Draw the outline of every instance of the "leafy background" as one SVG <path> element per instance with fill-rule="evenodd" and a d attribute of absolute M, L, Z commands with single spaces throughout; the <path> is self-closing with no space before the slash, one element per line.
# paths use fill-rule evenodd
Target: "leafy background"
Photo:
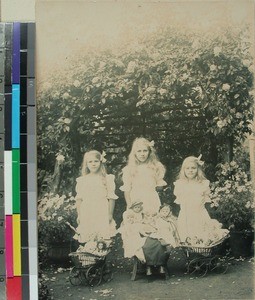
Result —
<path fill-rule="evenodd" d="M 52 78 L 48 85 L 39 96 L 38 107 L 38 123 L 39 141 L 38 145 L 39 187 L 41 193 L 48 189 L 57 156 L 61 154 L 65 159 L 62 169 L 62 179 L 59 189 L 63 192 L 71 191 L 78 175 L 83 153 L 92 148 L 106 151 L 109 171 L 118 175 L 125 164 L 133 139 L 138 136 L 144 136 L 154 140 L 160 158 L 167 168 L 167 178 L 172 181 L 177 172 L 177 168 L 185 156 L 203 154 L 203 158 L 207 163 L 209 177 L 214 178 L 213 169 L 217 163 L 233 159 L 234 152 L 242 143 L 247 133 L 251 133 L 253 94 L 252 56 L 248 28 L 228 29 L 215 35 L 211 33 L 202 36 L 194 32 L 182 32 L 170 27 L 148 36 L 135 47 L 122 49 L 118 52 L 104 51 L 89 54 L 74 62 L 65 78 Z"/>

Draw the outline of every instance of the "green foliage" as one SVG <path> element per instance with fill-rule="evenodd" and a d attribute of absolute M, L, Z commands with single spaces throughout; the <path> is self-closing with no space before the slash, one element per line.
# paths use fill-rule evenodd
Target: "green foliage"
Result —
<path fill-rule="evenodd" d="M 254 195 L 252 186 L 252 182 L 248 180 L 248 176 L 236 162 L 232 160 L 232 162 L 219 165 L 217 173 L 218 181 L 213 183 L 212 198 L 212 205 L 216 218 L 227 228 L 234 230 L 251 230 L 254 226 Z"/>
<path fill-rule="evenodd" d="M 252 90 L 252 58 L 250 54 L 251 44 L 247 37 L 247 28 L 231 29 L 223 32 L 209 33 L 203 36 L 193 32 L 185 32 L 177 31 L 173 28 L 166 28 L 156 34 L 147 37 L 137 45 L 131 45 L 121 49 L 88 54 L 73 65 L 64 78 L 51 79 L 48 88 L 43 90 L 38 100 L 39 172 L 39 186 L 48 187 L 57 154 L 65 157 L 61 190 L 68 192 L 75 186 L 75 179 L 78 175 L 83 153 L 92 148 L 106 151 L 108 166 L 118 175 L 126 161 L 133 139 L 142 135 L 155 140 L 157 150 L 162 161 L 171 172 L 166 175 L 170 178 L 184 157 L 192 154 L 197 155 L 201 153 L 211 169 L 218 163 L 224 161 L 223 155 L 226 151 L 226 139 L 233 139 L 232 144 L 237 148 L 246 135 L 251 132 L 252 108 L 253 99 Z"/>
<path fill-rule="evenodd" d="M 55 244 L 60 244 L 64 242 L 70 242 L 74 235 L 74 231 L 68 226 L 67 222 L 73 226 L 77 226 L 76 220 L 77 218 L 75 201 L 74 197 L 70 196 L 66 197 L 65 195 L 60 196 L 51 194 L 47 194 L 41 199 L 39 199 L 38 210 L 38 226 L 39 238 L 41 242 L 40 244 L 45 246 Z M 43 247 L 40 252 L 43 256 Z"/>

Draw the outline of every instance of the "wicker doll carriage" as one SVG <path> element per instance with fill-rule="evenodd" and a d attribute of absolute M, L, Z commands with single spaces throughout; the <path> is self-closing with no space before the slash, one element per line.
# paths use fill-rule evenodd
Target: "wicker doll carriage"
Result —
<path fill-rule="evenodd" d="M 69 278 L 70 283 L 75 286 L 80 285 L 84 285 L 95 286 L 99 285 L 103 282 L 109 282 L 112 278 L 112 268 L 111 263 L 107 260 L 107 256 L 110 252 L 110 248 L 105 255 L 101 256 L 95 255 L 91 253 L 81 252 L 73 252 L 69 254 L 74 265 L 70 271 Z"/>
<path fill-rule="evenodd" d="M 227 234 L 226 236 L 214 243 L 209 246 L 201 246 L 197 245 L 193 246 L 189 245 L 181 244 L 180 247 L 186 256 L 187 262 L 187 273 L 192 274 L 203 277 L 209 272 L 226 273 L 229 265 L 229 261 L 228 257 L 222 254 L 223 253 L 222 249 L 224 248 L 224 244 L 229 237 Z"/>

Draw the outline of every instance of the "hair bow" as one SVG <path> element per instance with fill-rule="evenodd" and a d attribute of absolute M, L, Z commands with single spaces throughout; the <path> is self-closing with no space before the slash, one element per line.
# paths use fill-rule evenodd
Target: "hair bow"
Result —
<path fill-rule="evenodd" d="M 106 161 L 106 157 L 105 159 L 106 154 L 105 151 L 102 151 L 101 158 L 102 159 L 100 159 L 102 163 L 105 163 Z"/>
<path fill-rule="evenodd" d="M 196 159 L 197 164 L 201 166 L 203 166 L 204 165 L 204 161 L 201 160 L 202 154 L 200 154 Z"/>
<path fill-rule="evenodd" d="M 154 147 L 155 143 L 153 139 L 152 141 L 149 142 L 149 146 L 152 147 Z"/>

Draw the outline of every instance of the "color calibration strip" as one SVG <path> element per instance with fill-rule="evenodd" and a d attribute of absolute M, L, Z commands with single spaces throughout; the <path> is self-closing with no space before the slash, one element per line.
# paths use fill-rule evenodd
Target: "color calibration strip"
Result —
<path fill-rule="evenodd" d="M 0 232 L 3 261 L 4 268 L 0 275 L 5 283 L 5 295 L 7 300 L 18 299 L 38 299 L 37 222 L 36 169 L 36 136 L 35 77 L 35 23 L 20 23 L 1 23 L 1 32 L 4 42 L 2 47 L 3 55 L 0 71 L 4 68 L 3 75 L 4 84 L 3 89 L 3 108 L 4 114 L 0 115 L 0 120 L 3 124 L 3 132 L 0 131 L 3 141 L 3 161 L 4 171 L 2 183 L 0 181 L 0 191 L 2 195 L 4 211 L 3 222 L 6 231 Z"/>
<path fill-rule="evenodd" d="M 5 103 L 4 99 L 5 99 L 4 95 L 5 73 L 5 26 L 2 24 L 0 24 L 0 299 L 5 299 L 6 291 L 5 286 L 6 288 L 6 277 L 5 262 L 6 258 L 5 253 L 5 216 L 4 207 L 5 203 L 4 198 L 4 126 L 4 117 Z"/>

